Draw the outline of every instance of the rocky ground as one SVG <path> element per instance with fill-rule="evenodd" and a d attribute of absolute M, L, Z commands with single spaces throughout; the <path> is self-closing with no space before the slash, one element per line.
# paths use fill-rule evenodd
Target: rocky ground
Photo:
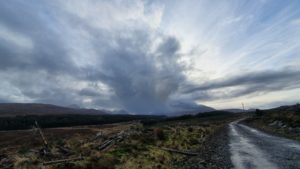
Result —
<path fill-rule="evenodd" d="M 188 157 L 184 160 L 176 164 L 176 168 L 185 169 L 228 169 L 233 168 L 230 158 L 229 145 L 228 126 L 226 125 L 218 130 L 215 134 L 211 136 L 198 151 L 200 155 L 198 156 L 192 157 Z"/>

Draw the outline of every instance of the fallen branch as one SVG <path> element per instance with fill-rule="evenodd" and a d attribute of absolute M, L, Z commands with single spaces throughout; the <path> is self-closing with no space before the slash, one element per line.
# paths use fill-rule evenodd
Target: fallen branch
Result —
<path fill-rule="evenodd" d="M 63 154 L 67 155 L 68 154 L 72 154 L 72 152 L 68 149 L 64 147 L 60 146 L 56 146 L 56 148 L 58 148 Z"/>
<path fill-rule="evenodd" d="M 9 169 L 13 168 L 13 164 L 8 164 L 10 165 L 3 165 L 1 169 Z"/>
<path fill-rule="evenodd" d="M 98 149 L 102 151 L 109 147 L 112 143 L 113 145 L 113 141 L 115 140 L 111 139 L 113 140 L 108 140 L 103 143 L 103 144 L 98 147 Z"/>
<path fill-rule="evenodd" d="M 44 135 L 44 134 L 41 129 L 37 121 L 35 121 L 36 128 L 38 129 L 40 136 L 42 139 L 43 143 L 46 149 L 47 147 L 48 149 L 48 143 Z"/>
<path fill-rule="evenodd" d="M 49 161 L 47 162 L 43 162 L 43 165 L 47 166 L 45 165 L 51 165 L 60 163 L 64 163 L 72 161 L 76 161 L 83 160 L 83 157 L 77 157 L 75 158 L 64 159 L 58 160 Z"/>
<path fill-rule="evenodd" d="M 31 150 L 28 151 L 34 153 L 40 153 L 38 152 L 40 151 L 36 150 L 31 149 Z"/>
<path fill-rule="evenodd" d="M 159 148 L 165 151 L 172 152 L 173 153 L 177 153 L 190 156 L 197 156 L 200 154 L 191 152 L 176 150 L 177 149 L 163 148 Z"/>

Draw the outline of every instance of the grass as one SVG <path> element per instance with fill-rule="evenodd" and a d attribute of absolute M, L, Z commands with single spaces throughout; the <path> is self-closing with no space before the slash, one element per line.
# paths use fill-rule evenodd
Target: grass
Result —
<path fill-rule="evenodd" d="M 186 120 L 172 122 L 162 123 L 143 129 L 148 132 L 142 132 L 138 137 L 136 136 L 126 141 L 123 146 L 117 147 L 111 152 L 121 159 L 120 163 L 115 167 L 118 168 L 130 169 L 145 168 L 173 168 L 174 163 L 185 159 L 187 157 L 184 155 L 167 152 L 159 148 L 164 147 L 171 148 L 184 151 L 194 151 L 196 152 L 211 135 L 227 123 L 227 121 L 218 120 L 214 121 L 205 122 L 198 120 L 190 119 Z M 155 134 L 158 129 L 162 132 L 164 136 L 160 137 L 155 136 Z M 125 149 L 122 147 L 130 147 L 130 149 Z"/>
<path fill-rule="evenodd" d="M 293 129 L 297 127 L 300 127 L 300 110 L 299 105 L 292 105 L 294 106 L 289 106 L 281 107 L 274 109 L 259 111 L 257 111 L 255 115 L 245 121 L 247 124 L 253 126 L 262 130 L 266 132 L 296 140 L 300 141 L 300 135 L 299 133 L 294 131 Z M 271 126 L 269 125 L 275 121 L 279 121 L 286 125 L 286 127 Z"/>
<path fill-rule="evenodd" d="M 38 150 L 42 147 L 42 143 L 38 135 L 32 134 L 32 131 L 4 132 L 0 140 L 1 153 L 10 153 L 9 158 L 13 160 L 14 168 L 40 168 L 40 162 L 58 159 L 77 157 L 81 154 L 85 160 L 70 163 L 47 166 L 44 169 L 72 168 L 75 169 L 84 168 L 88 169 L 99 168 L 105 169 L 118 168 L 126 169 L 149 168 L 163 168 L 161 169 L 173 168 L 174 163 L 184 160 L 187 156 L 169 152 L 159 149 L 163 147 L 186 151 L 197 151 L 212 134 L 233 119 L 223 117 L 218 119 L 200 118 L 191 118 L 183 120 L 166 121 L 144 126 L 140 123 L 127 123 L 115 125 L 101 126 L 89 126 L 70 128 L 44 129 L 45 135 L 50 145 L 51 157 L 42 157 L 35 153 L 30 150 Z M 97 146 L 101 144 L 107 138 L 121 131 L 130 131 L 129 136 L 121 142 L 119 142 L 108 150 L 103 152 L 97 150 Z M 62 146 L 70 149 L 73 153 L 69 155 L 64 155 L 55 147 Z M 99 131 L 103 133 L 103 137 L 96 140 L 92 140 Z M 7 146 L 15 147 L 13 149 L 1 149 Z M 18 140 L 22 138 L 22 143 Z"/>

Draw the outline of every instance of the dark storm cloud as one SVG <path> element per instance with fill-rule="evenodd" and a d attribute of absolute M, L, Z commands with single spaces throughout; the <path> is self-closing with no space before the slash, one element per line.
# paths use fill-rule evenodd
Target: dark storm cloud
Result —
<path fill-rule="evenodd" d="M 123 18 L 124 13 L 118 13 L 120 8 L 119 3 L 112 3 L 112 6 L 107 0 L 103 6 L 100 1 L 67 1 L 7 0 L 0 3 L 0 102 L 38 102 L 65 105 L 77 104 L 81 107 L 94 107 L 99 108 L 122 109 L 132 113 L 158 113 L 182 110 L 194 110 L 200 107 L 194 100 L 209 100 L 230 98 L 257 93 L 261 93 L 295 87 L 300 85 L 300 71 L 294 70 L 270 71 L 246 73 L 238 72 L 242 75 L 206 82 L 196 86 L 187 81 L 185 71 L 189 67 L 178 61 L 182 58 L 181 44 L 177 37 L 170 36 L 153 28 L 160 19 L 153 17 L 154 22 L 146 21 L 148 16 L 144 16 L 144 11 L 141 12 L 121 3 L 122 11 L 130 15 Z M 108 16 L 101 16 L 99 9 L 109 12 Z M 154 5 L 149 12 L 145 9 L 146 13 L 150 13 L 156 9 Z M 95 3 L 99 2 L 97 8 L 92 8 Z M 154 1 L 150 1 L 144 3 L 150 5 Z M 235 87 L 228 92 L 226 88 Z M 71 11 L 75 9 L 82 9 L 82 11 Z M 154 12 L 155 16 L 161 11 Z M 135 19 L 136 15 L 142 15 Z M 186 86 L 185 90 L 181 89 Z"/>
<path fill-rule="evenodd" d="M 16 71 L 10 71 L 10 76 L 6 80 L 10 83 L 12 88 L 16 88 L 18 90 L 18 94 L 22 97 L 26 97 L 29 98 L 29 101 L 24 101 L 27 102 L 46 103 L 60 105 L 64 105 L 77 104 L 81 105 L 81 100 L 77 97 L 75 89 L 70 88 L 66 88 L 62 86 L 60 80 L 55 76 L 44 73 L 27 71 L 22 72 Z M 23 100 L 19 101 L 9 100 L 12 102 L 23 102 Z"/>
<path fill-rule="evenodd" d="M 95 96 L 99 96 L 99 92 L 92 89 L 86 88 L 83 89 L 79 91 L 79 95 L 85 96 L 89 96 L 94 97 Z"/>
<path fill-rule="evenodd" d="M 181 73 L 182 67 L 177 62 L 180 44 L 176 38 L 164 35 L 157 36 L 150 30 L 142 28 L 131 28 L 127 30 L 117 31 L 110 31 L 99 28 L 95 29 L 84 20 L 70 13 L 59 13 L 63 11 L 53 8 L 52 4 L 31 3 L 20 1 L 1 1 L 0 8 L 0 23 L 6 27 L 11 31 L 26 36 L 33 44 L 29 52 L 24 52 L 12 44 L 5 42 L 0 42 L 0 46 L 1 60 L 0 69 L 11 75 L 10 81 L 11 85 L 19 89 L 20 93 L 32 101 L 64 105 L 76 104 L 82 106 L 85 104 L 83 100 L 88 97 L 90 100 L 89 106 L 109 106 L 113 108 L 125 109 L 134 113 L 151 113 L 166 112 L 171 110 L 169 101 L 173 93 L 175 93 L 184 77 Z M 91 48 L 95 53 L 95 62 L 91 65 L 78 67 L 73 61 L 63 38 L 65 38 L 63 25 L 67 23 L 73 25 L 74 29 L 78 28 L 77 24 L 80 24 L 80 29 L 84 29 L 90 37 L 88 40 Z M 68 81 L 61 82 L 65 75 L 73 82 L 80 81 L 96 83 L 100 82 L 106 84 L 110 89 L 112 96 L 103 95 L 95 87 L 87 88 L 83 88 L 79 90 L 67 87 Z M 160 42 L 154 42 L 153 38 L 161 38 Z M 55 15 L 58 13 L 62 14 L 59 18 Z M 64 24 L 59 20 L 63 18 Z"/>
<path fill-rule="evenodd" d="M 275 91 L 287 89 L 295 88 L 300 86 L 300 71 L 298 70 L 285 69 L 280 71 L 268 71 L 245 73 L 245 74 L 212 81 L 210 81 L 196 87 L 189 86 L 189 89 L 182 91 L 186 94 L 192 93 L 194 99 L 203 100 L 224 99 L 237 97 L 254 93 L 259 94 Z M 236 87 L 233 89 L 228 89 L 228 88 Z M 213 90 L 217 90 L 218 92 L 213 92 Z M 220 89 L 225 89 L 221 91 L 218 91 Z"/>
<path fill-rule="evenodd" d="M 202 105 L 194 103 L 196 102 L 184 100 L 180 100 L 178 101 L 174 101 L 171 103 L 172 107 L 176 108 L 177 111 L 188 111 L 205 112 L 212 111 L 213 109 L 209 107 Z"/>
<path fill-rule="evenodd" d="M 3 41 L 0 42 L 0 48 L 1 60 L 0 69 L 9 69 L 32 70 L 41 69 L 53 73 L 71 71 L 73 71 L 72 62 L 66 53 L 66 50 L 62 41 L 62 37 L 59 31 L 59 27 L 55 29 L 49 19 L 53 19 L 52 23 L 58 22 L 55 17 L 51 17 L 51 8 L 46 4 L 42 5 L 38 3 L 19 1 L 0 1 L 0 26 L 2 26 L 14 33 L 25 35 L 33 44 L 31 51 L 24 51 L 18 48 L 14 45 Z"/>
<path fill-rule="evenodd" d="M 168 37 L 170 38 L 165 39 L 165 41 L 159 46 L 158 51 L 159 52 L 164 56 L 170 57 L 175 56 L 176 52 L 179 50 L 180 46 L 179 42 L 173 37 Z"/>
<path fill-rule="evenodd" d="M 66 51 L 59 32 L 54 29 L 45 19 L 49 19 L 48 15 L 49 9 L 48 5 L 43 6 L 38 3 L 33 3 L 22 1 L 0 1 L 0 28 L 8 30 L 7 36 L 16 36 L 18 41 L 18 37 L 26 38 L 26 41 L 22 41 L 24 46 L 19 46 L 15 44 L 17 42 L 4 40 L 0 38 L 0 71 L 5 76 L 0 78 L 10 83 L 12 89 L 18 89 L 18 98 L 27 98 L 27 101 L 56 104 L 61 105 L 65 105 L 79 102 L 72 93 L 72 90 L 61 87 L 56 78 L 65 74 L 76 73 L 75 68 Z M 23 102 L 23 100 L 10 99 L 11 102 Z"/>
<path fill-rule="evenodd" d="M 1 98 L 0 99 L 0 103 L 9 103 L 11 101 Z"/>
<path fill-rule="evenodd" d="M 169 110 L 168 100 L 172 94 L 177 90 L 180 83 L 184 78 L 181 73 L 181 66 L 176 63 L 176 59 L 178 59 L 177 52 L 179 50 L 180 46 L 177 40 L 173 37 L 163 37 L 163 40 L 152 54 L 149 51 L 152 44 L 149 33 L 142 31 L 134 31 L 132 32 L 127 32 L 129 36 L 119 38 L 115 40 L 116 45 L 107 47 L 102 56 L 101 61 L 95 69 L 96 71 L 90 70 L 87 78 L 90 80 L 99 80 L 111 87 L 121 105 L 128 111 L 136 113 L 143 113 L 164 112 Z M 95 44 L 99 44 L 96 41 Z"/>

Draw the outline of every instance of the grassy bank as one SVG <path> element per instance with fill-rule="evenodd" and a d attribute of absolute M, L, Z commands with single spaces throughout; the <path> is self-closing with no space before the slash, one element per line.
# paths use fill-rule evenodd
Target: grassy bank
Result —
<path fill-rule="evenodd" d="M 300 107 L 298 103 L 297 105 L 287 106 L 283 106 L 278 108 L 267 110 L 256 110 L 255 114 L 252 117 L 245 120 L 245 123 L 249 125 L 262 130 L 266 132 L 281 136 L 300 141 Z"/>
<path fill-rule="evenodd" d="M 185 160 L 188 156 L 178 153 L 173 153 L 162 149 L 167 148 L 185 152 L 196 153 L 201 147 L 205 146 L 205 142 L 216 132 L 229 122 L 239 117 L 235 115 L 219 115 L 221 116 L 178 118 L 165 120 L 152 123 L 145 122 L 144 124 L 137 121 L 117 124 L 93 126 L 86 126 L 46 129 L 43 130 L 48 143 L 48 154 L 44 155 L 40 152 L 44 146 L 39 134 L 32 130 L 24 131 L 12 131 L 2 132 L 2 136 L 0 140 L 0 154 L 1 158 L 7 161 L 0 161 L 0 166 L 10 165 L 16 168 L 31 168 L 29 169 L 39 168 L 43 162 L 55 160 L 75 158 L 81 156 L 82 160 L 45 166 L 46 169 L 70 168 L 76 169 L 83 168 L 89 169 L 98 168 L 108 169 L 111 168 L 123 168 L 127 169 L 144 168 L 173 168 L 175 163 Z M 104 149 L 100 149 L 101 145 L 105 144 L 109 140 L 114 140 L 112 144 Z"/>

